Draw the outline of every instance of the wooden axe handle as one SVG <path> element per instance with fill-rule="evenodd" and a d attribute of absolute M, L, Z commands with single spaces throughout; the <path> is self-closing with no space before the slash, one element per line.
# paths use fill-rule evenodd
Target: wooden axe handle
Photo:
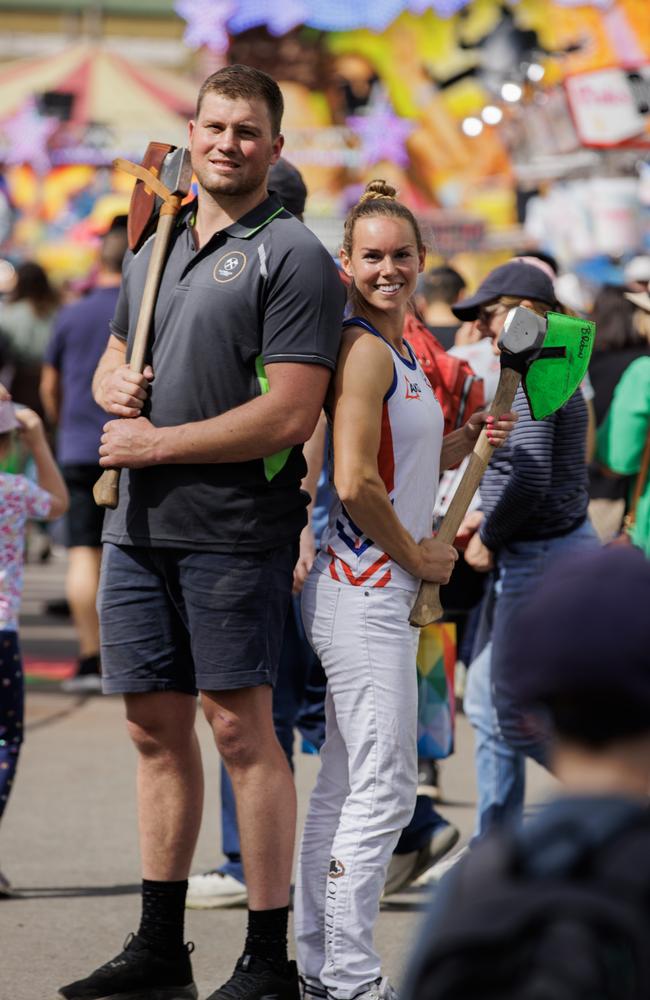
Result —
<path fill-rule="evenodd" d="M 162 206 L 151 253 L 129 364 L 132 370 L 141 374 L 145 366 L 145 360 L 153 315 L 169 242 L 182 201 L 181 197 L 173 196 L 169 203 Z M 119 469 L 106 469 L 93 487 L 93 495 L 96 505 L 110 509 L 116 509 L 119 499 Z"/>
<path fill-rule="evenodd" d="M 484 427 L 479 436 L 460 484 L 451 501 L 436 537 L 442 541 L 452 545 L 480 482 L 494 449 L 489 443 L 486 430 Z M 422 627 L 442 618 L 443 611 L 440 601 L 440 584 L 423 581 L 410 616 L 410 624 Z M 502 368 L 495 396 L 489 412 L 497 418 L 511 410 L 515 394 L 521 379 L 521 374 L 509 368 Z"/>

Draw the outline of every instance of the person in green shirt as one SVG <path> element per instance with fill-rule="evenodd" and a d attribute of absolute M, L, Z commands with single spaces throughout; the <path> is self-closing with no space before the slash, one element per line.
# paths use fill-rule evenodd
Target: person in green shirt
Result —
<path fill-rule="evenodd" d="M 597 443 L 597 460 L 617 474 L 633 477 L 631 489 L 634 490 L 650 428 L 650 357 L 641 357 L 629 365 L 617 385 L 610 408 L 598 432 Z M 633 541 L 650 559 L 650 476 L 647 471 L 636 511 L 636 516 L 631 535 Z"/>

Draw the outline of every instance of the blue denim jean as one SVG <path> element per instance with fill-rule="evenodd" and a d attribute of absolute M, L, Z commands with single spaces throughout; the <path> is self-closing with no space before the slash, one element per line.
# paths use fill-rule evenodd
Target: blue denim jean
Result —
<path fill-rule="evenodd" d="M 475 763 L 477 787 L 477 812 L 474 839 L 482 836 L 494 825 L 522 811 L 525 791 L 525 757 L 523 753 L 515 750 L 505 741 L 500 733 L 491 688 L 491 668 L 492 644 L 490 640 L 471 664 L 468 674 L 464 698 L 464 710 L 474 729 L 475 747 Z"/>
<path fill-rule="evenodd" d="M 578 529 L 564 536 L 537 541 L 515 542 L 503 547 L 498 553 L 490 642 L 478 645 L 479 652 L 470 667 L 465 698 L 465 711 L 475 730 L 476 742 L 475 756 L 478 790 L 478 815 L 475 834 L 480 837 L 495 822 L 520 819 L 523 811 L 525 785 L 524 772 L 526 755 L 545 766 L 548 762 L 548 736 L 539 719 L 522 711 L 513 690 L 513 678 L 526 664 L 509 662 L 509 635 L 518 627 L 520 614 L 542 576 L 557 557 L 597 545 L 598 539 L 590 523 L 586 520 Z"/>

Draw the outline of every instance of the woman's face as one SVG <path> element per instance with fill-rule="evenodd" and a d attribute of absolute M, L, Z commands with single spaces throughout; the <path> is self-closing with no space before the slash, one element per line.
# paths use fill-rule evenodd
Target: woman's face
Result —
<path fill-rule="evenodd" d="M 424 250 L 418 250 L 415 232 L 410 222 L 401 218 L 381 216 L 360 218 L 354 226 L 351 258 L 342 249 L 341 259 L 345 271 L 353 280 L 358 292 L 370 306 L 383 312 L 390 313 L 404 308 L 414 291 L 418 274 L 424 267 Z"/>

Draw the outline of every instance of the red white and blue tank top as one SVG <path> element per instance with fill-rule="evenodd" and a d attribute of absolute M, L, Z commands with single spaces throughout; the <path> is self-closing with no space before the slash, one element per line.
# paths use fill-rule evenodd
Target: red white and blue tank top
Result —
<path fill-rule="evenodd" d="M 444 422 L 443 413 L 429 381 L 408 343 L 404 341 L 410 358 L 403 357 L 367 320 L 356 317 L 345 321 L 343 325 L 361 327 L 380 339 L 392 356 L 393 381 L 383 401 L 380 444 L 377 458 L 378 470 L 398 519 L 417 542 L 431 535 L 433 511 L 440 472 L 440 459 Z M 393 586 L 416 591 L 420 581 L 398 564 L 356 525 L 334 491 L 328 525 L 315 566 L 316 571 L 328 574 L 336 581 L 354 586 L 377 587 Z"/>

